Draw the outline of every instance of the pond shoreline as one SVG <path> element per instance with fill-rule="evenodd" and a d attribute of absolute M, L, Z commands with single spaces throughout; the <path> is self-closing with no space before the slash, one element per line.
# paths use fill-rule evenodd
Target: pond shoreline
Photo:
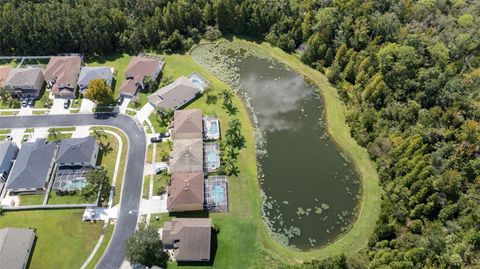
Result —
<path fill-rule="evenodd" d="M 369 236 L 373 230 L 379 210 L 380 192 L 376 171 L 365 150 L 356 144 L 350 134 L 343 112 L 343 103 L 339 100 L 334 88 L 329 85 L 327 80 L 324 75 L 306 66 L 299 61 L 297 57 L 286 53 L 265 43 L 258 44 L 242 39 L 234 38 L 234 42 L 247 46 L 252 46 L 265 52 L 275 59 L 292 69 L 297 73 L 302 75 L 319 88 L 318 92 L 321 93 L 325 104 L 324 109 L 326 113 L 328 133 L 331 135 L 333 141 L 352 159 L 356 169 L 361 177 L 361 183 L 362 187 L 361 196 L 359 203 L 360 207 L 357 213 L 356 219 L 345 233 L 340 234 L 335 241 L 323 247 L 306 251 L 300 251 L 290 247 L 286 247 L 272 238 L 265 223 L 259 227 L 258 237 L 262 249 L 277 258 L 290 263 L 295 260 L 305 260 L 333 255 L 354 253 L 366 247 Z M 203 44 L 195 45 L 190 51 L 189 54 L 197 47 Z M 225 40 L 219 42 L 230 42 Z"/>

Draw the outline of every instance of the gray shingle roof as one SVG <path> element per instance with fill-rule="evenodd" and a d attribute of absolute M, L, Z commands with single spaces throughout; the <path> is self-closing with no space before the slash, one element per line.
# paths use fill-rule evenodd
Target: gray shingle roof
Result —
<path fill-rule="evenodd" d="M 100 66 L 98 67 L 82 67 L 79 77 L 78 82 L 80 89 L 83 89 L 87 87 L 89 82 L 94 79 L 102 79 L 106 81 L 107 85 L 111 85 L 112 80 L 113 76 L 111 67 L 105 66 Z"/>
<path fill-rule="evenodd" d="M 29 258 L 31 249 L 35 238 L 35 234 L 32 229 L 14 228 L 5 228 L 0 230 L 0 268 L 17 269 L 21 269 L 25 268 Z"/>
<path fill-rule="evenodd" d="M 186 103 L 194 99 L 202 90 L 194 84 L 185 76 L 181 76 L 172 83 L 163 87 L 152 94 L 148 98 L 149 102 L 154 106 L 161 107 L 167 109 L 176 109 L 180 107 Z"/>
<path fill-rule="evenodd" d="M 5 87 L 10 88 L 32 88 L 40 90 L 43 85 L 44 77 L 41 68 L 15 68 L 10 70 L 10 72 L 5 82 Z"/>
<path fill-rule="evenodd" d="M 170 168 L 173 173 L 178 172 L 203 172 L 203 141 L 200 137 L 200 139 L 181 139 L 173 140 L 173 146 L 172 157 L 170 161 Z"/>
<path fill-rule="evenodd" d="M 6 189 L 32 188 L 43 189 L 48 178 L 54 156 L 57 149 L 57 143 L 49 142 L 45 139 L 38 139 L 34 142 L 28 142 L 23 144 L 14 163 L 13 167 L 7 180 Z"/>
<path fill-rule="evenodd" d="M 89 163 L 91 160 L 95 150 L 96 150 L 96 139 L 91 136 L 87 136 L 89 137 L 79 138 L 65 139 L 61 140 L 56 160 L 56 164 L 63 163 Z"/>
<path fill-rule="evenodd" d="M 162 241 L 166 248 L 174 248 L 175 258 L 178 261 L 210 261 L 211 239 L 211 227 L 212 223 L 210 218 L 177 218 L 172 221 L 165 223 L 163 228 L 162 237 Z"/>
<path fill-rule="evenodd" d="M 202 111 L 199 109 L 190 109 L 188 110 L 176 110 L 174 113 L 174 120 L 173 139 L 186 139 L 203 138 L 203 128 Z"/>
<path fill-rule="evenodd" d="M 7 141 L 1 141 L 0 144 L 0 177 L 5 173 L 9 172 L 12 165 L 12 163 L 18 152 L 18 149 L 14 142 Z"/>

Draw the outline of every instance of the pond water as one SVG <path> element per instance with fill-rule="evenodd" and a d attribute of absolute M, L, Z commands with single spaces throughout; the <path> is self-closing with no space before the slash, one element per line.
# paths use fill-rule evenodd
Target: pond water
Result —
<path fill-rule="evenodd" d="M 360 195 L 360 182 L 353 165 L 332 140 L 326 131 L 322 98 L 316 93 L 316 89 L 301 76 L 280 63 L 275 61 L 256 49 L 232 46 L 227 44 L 220 45 L 203 45 L 192 52 L 192 58 L 239 91 L 250 109 L 256 126 L 257 136 L 257 150 L 261 185 L 264 195 L 263 211 L 265 220 L 269 226 L 273 236 L 283 243 L 302 250 L 319 247 L 333 241 L 349 229 L 355 218 Z"/>

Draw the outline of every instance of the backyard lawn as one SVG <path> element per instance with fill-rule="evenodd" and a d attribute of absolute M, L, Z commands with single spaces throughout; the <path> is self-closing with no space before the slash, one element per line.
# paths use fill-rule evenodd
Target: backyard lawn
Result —
<path fill-rule="evenodd" d="M 116 100 L 120 95 L 119 89 L 121 85 L 125 78 L 125 74 L 124 73 L 127 66 L 132 56 L 125 54 L 114 54 L 116 55 L 91 57 L 86 62 L 88 66 L 109 66 L 114 68 L 114 80 L 112 83 L 112 88 L 114 91 L 114 96 Z"/>
<path fill-rule="evenodd" d="M 33 254 L 29 268 L 32 269 L 57 268 L 80 268 L 83 263 L 93 249 L 99 237 L 103 222 L 93 223 L 81 221 L 83 210 L 44 210 L 42 211 L 29 211 L 7 212 L 0 218 L 0 228 L 11 227 L 35 228 L 37 237 L 35 245 L 33 249 Z"/>
<path fill-rule="evenodd" d="M 25 194 L 23 195 L 18 195 L 18 196 L 20 199 L 20 205 L 24 206 L 25 205 L 42 205 L 45 195 L 43 194 L 35 194 L 27 195 L 29 194 Z"/>

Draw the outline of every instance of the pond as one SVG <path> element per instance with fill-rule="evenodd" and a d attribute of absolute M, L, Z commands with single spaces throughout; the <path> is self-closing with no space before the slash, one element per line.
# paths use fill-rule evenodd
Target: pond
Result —
<path fill-rule="evenodd" d="M 359 177 L 349 159 L 339 148 L 327 132 L 324 117 L 323 101 L 317 90 L 300 75 L 290 70 L 283 64 L 275 60 L 259 49 L 233 43 L 207 44 L 198 47 L 192 51 L 192 58 L 238 91 L 249 108 L 256 128 L 257 153 L 260 179 L 263 195 L 263 212 L 264 218 L 271 231 L 272 235 L 282 243 L 301 250 L 306 250 L 322 246 L 332 242 L 348 230 L 355 220 L 361 192 Z"/>

